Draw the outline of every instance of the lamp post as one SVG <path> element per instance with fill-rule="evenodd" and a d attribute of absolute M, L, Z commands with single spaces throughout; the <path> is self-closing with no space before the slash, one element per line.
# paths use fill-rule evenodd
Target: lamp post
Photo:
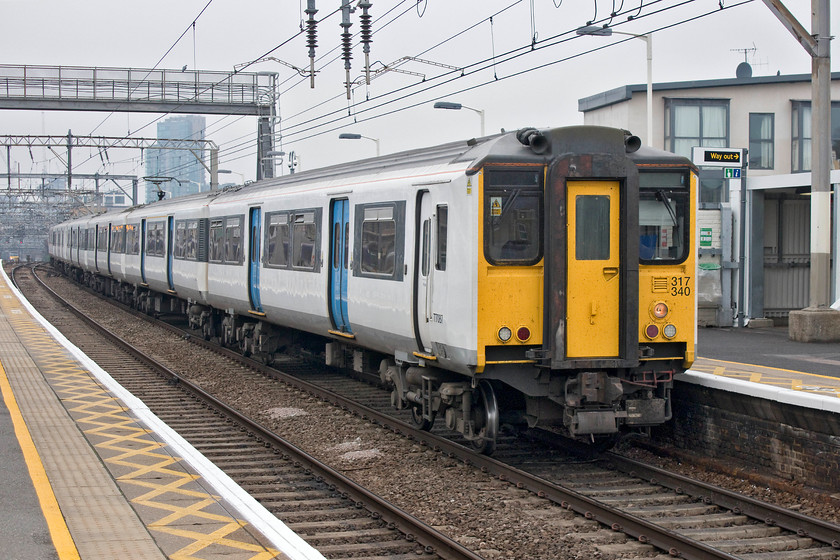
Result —
<path fill-rule="evenodd" d="M 366 139 L 375 142 L 376 146 L 376 155 L 379 156 L 380 154 L 380 139 L 365 136 L 355 133 L 339 133 L 339 139 L 346 139 L 351 140 Z"/>
<path fill-rule="evenodd" d="M 647 88 L 646 92 L 647 130 L 646 144 L 653 146 L 653 140 L 652 89 L 652 34 L 637 34 L 615 31 L 610 27 L 605 27 L 594 25 L 588 25 L 577 29 L 575 34 L 580 35 L 609 36 L 614 34 L 630 36 L 645 41 L 646 45 L 647 67 Z"/>
<path fill-rule="evenodd" d="M 435 103 L 433 107 L 436 109 L 445 109 L 454 110 L 467 109 L 478 113 L 480 117 L 481 137 L 485 136 L 485 111 L 462 105 L 461 103 L 448 102 L 444 101 L 440 101 Z"/>
<path fill-rule="evenodd" d="M 244 175 L 240 173 L 232 171 L 233 170 L 227 169 L 218 169 L 217 172 L 219 174 L 234 174 L 239 176 L 241 180 L 241 184 L 245 185 L 244 184 L 245 180 L 244 179 Z"/>

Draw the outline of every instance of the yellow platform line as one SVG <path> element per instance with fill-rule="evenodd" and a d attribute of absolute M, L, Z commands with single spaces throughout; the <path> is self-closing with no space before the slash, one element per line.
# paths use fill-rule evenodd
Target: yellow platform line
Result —
<path fill-rule="evenodd" d="M 24 459 L 31 478 L 55 548 L 60 560 L 80 560 L 80 556 L 67 526 L 53 491 L 42 462 L 16 401 L 4 367 L 0 361 L 0 387 L 6 407 L 9 411 L 17 439 L 22 450 Z"/>
<path fill-rule="evenodd" d="M 150 530 L 192 540 L 168 555 L 174 560 L 195 560 L 216 556 L 220 551 L 229 554 L 244 554 L 251 560 L 287 557 L 279 551 L 256 542 L 245 542 L 231 536 L 239 530 L 248 528 L 248 523 L 235 517 L 217 514 L 205 509 L 219 504 L 219 497 L 206 492 L 200 486 L 196 489 L 182 488 L 187 484 L 199 480 L 200 476 L 183 470 L 167 468 L 179 462 L 180 458 L 154 451 L 164 446 L 149 435 L 150 431 L 133 420 L 122 403 L 102 387 L 80 364 L 64 355 L 63 349 L 44 329 L 27 314 L 8 314 L 6 319 L 37 362 L 49 366 L 45 377 L 62 400 L 66 410 L 73 415 L 82 432 L 88 436 L 97 436 L 104 439 L 97 443 L 89 440 L 105 463 L 127 467 L 131 471 L 116 478 L 119 483 L 147 489 L 146 493 L 131 499 L 131 503 L 150 508 L 149 516 L 158 518 L 145 521 Z M 80 557 L 60 510 L 34 444 L 23 422 L 29 443 L 28 447 L 34 454 L 40 473 L 39 478 L 47 487 L 53 513 L 60 520 L 73 554 L 63 556 L 59 552 L 59 560 L 76 560 Z M 211 522 L 204 527 L 171 526 L 189 517 Z M 11 393 L 11 387 L 0 363 L 0 388 L 5 396 Z M 160 475 L 160 480 L 134 480 L 150 472 Z M 163 500 L 166 494 L 174 494 L 182 498 L 172 503 Z M 105 449 L 118 453 L 109 458 L 100 453 Z M 151 460 L 152 464 L 144 464 L 143 458 Z M 15 403 L 22 424 L 23 419 Z"/>
<path fill-rule="evenodd" d="M 713 362 L 727 364 L 731 364 L 737 366 L 749 368 L 759 368 L 795 374 L 807 377 L 814 377 L 838 381 L 838 378 L 832 376 L 817 374 L 782 368 L 752 364 L 708 358 L 704 358 L 701 356 L 698 360 L 704 360 L 709 362 Z M 715 368 L 715 373 L 716 375 L 719 368 Z M 695 363 L 695 366 L 702 365 Z"/>
<path fill-rule="evenodd" d="M 809 377 L 830 380 L 835 383 L 840 384 L 840 380 L 836 377 L 781 368 L 706 358 L 700 358 L 708 363 L 695 362 L 693 369 L 700 372 L 712 373 L 714 375 L 732 378 L 804 392 L 840 397 L 840 386 L 820 385 L 812 385 L 807 382 Z M 802 378 L 778 377 L 773 376 L 769 373 L 756 372 L 755 368 L 783 373 L 793 374 Z M 715 366 L 714 363 L 728 364 L 736 367 Z"/>

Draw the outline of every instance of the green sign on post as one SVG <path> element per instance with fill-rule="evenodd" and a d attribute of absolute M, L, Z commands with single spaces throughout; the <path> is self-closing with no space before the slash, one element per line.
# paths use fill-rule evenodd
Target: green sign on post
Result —
<path fill-rule="evenodd" d="M 712 247 L 712 228 L 700 228 L 700 241 L 699 243 L 700 247 Z"/>

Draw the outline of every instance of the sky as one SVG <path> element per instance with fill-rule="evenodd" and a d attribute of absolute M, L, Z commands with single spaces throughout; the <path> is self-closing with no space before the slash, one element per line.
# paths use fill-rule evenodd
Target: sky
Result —
<path fill-rule="evenodd" d="M 340 57 L 340 0 L 317 0 L 318 38 L 315 87 L 288 66 L 272 61 L 253 63 L 245 71 L 278 72 L 280 87 L 276 149 L 297 154 L 299 171 L 375 156 L 376 143 L 366 140 L 338 140 L 341 131 L 378 139 L 382 154 L 479 136 L 481 120 L 476 112 L 433 109 L 434 101 L 446 100 L 484 111 L 487 134 L 529 126 L 548 127 L 582 124 L 578 99 L 628 84 L 643 84 L 646 79 L 645 42 L 619 33 L 653 34 L 653 83 L 732 78 L 739 62 L 750 62 L 754 76 L 811 73 L 811 58 L 761 1 L 711 0 L 451 0 L 372 0 L 373 33 L 370 56 L 373 72 L 406 57 L 417 58 L 398 67 L 413 74 L 391 72 L 377 73 L 371 83 L 354 86 L 351 101 L 346 100 L 344 61 Z M 218 70 L 231 71 L 235 65 L 255 61 L 267 54 L 299 68 L 309 68 L 306 38 L 300 31 L 307 0 L 147 0 L 143 2 L 92 0 L 0 0 L 0 65 L 44 65 Z M 166 114 L 6 110 L 0 113 L 0 134 L 98 135 L 155 137 L 157 123 Z M 232 171 L 227 180 L 252 180 L 256 173 L 256 118 L 207 116 L 207 137 L 220 146 L 220 168 Z M 110 150 L 105 164 L 94 150 L 74 149 L 75 172 L 144 175 L 139 150 Z M 57 156 L 43 150 L 12 149 L 12 171 L 57 173 L 65 171 Z M 784 0 L 784 4 L 807 30 L 811 28 L 810 1 Z M 351 80 L 362 77 L 365 59 L 356 35 L 353 40 Z M 577 36 L 573 30 L 589 24 L 612 26 L 613 37 Z M 832 44 L 832 71 L 840 70 L 837 40 Z M 832 35 L 840 28 L 840 10 L 835 9 L 830 22 Z M 351 34 L 359 32 L 359 9 L 351 17 Z M 0 174 L 7 171 L 6 154 L 1 154 Z M 285 164 L 276 174 L 289 172 Z"/>

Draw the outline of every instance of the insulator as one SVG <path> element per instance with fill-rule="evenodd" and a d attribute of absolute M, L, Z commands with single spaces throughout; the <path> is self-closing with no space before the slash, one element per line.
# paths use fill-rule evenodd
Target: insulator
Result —
<path fill-rule="evenodd" d="M 372 17 L 369 13 L 369 10 L 373 3 L 366 0 L 361 0 L 357 6 L 364 11 L 360 17 L 361 41 L 363 45 L 363 52 L 368 53 L 370 52 L 370 44 L 372 41 L 372 27 L 371 23 Z"/>
<path fill-rule="evenodd" d="M 342 44 L 342 57 L 345 62 L 345 66 L 346 82 L 345 80 L 347 100 L 351 99 L 351 84 L 350 75 L 352 52 L 352 46 L 351 41 L 352 35 L 349 30 L 351 26 L 350 17 L 350 0 L 342 0 L 342 21 L 340 25 L 344 30 L 341 34 Z"/>
<path fill-rule="evenodd" d="M 307 33 L 307 39 L 306 43 L 309 48 L 309 58 L 315 58 L 315 48 L 317 45 L 317 21 L 313 18 L 318 11 L 315 6 L 315 0 L 307 0 L 307 8 L 303 11 L 309 16 L 306 21 Z"/>
<path fill-rule="evenodd" d="M 372 17 L 369 13 L 369 10 L 372 5 L 372 2 L 365 0 L 361 0 L 358 5 L 364 11 L 360 17 L 361 37 L 361 42 L 363 45 L 363 50 L 365 57 L 365 69 L 366 83 L 370 86 L 370 60 L 369 56 L 370 50 L 370 44 L 372 40 L 371 21 Z"/>
<path fill-rule="evenodd" d="M 348 70 L 351 68 L 350 61 L 352 57 L 352 46 L 351 41 L 352 35 L 349 30 L 351 26 L 350 17 L 350 12 L 351 8 L 350 4 L 350 0 L 342 0 L 342 21 L 340 25 L 344 30 L 341 34 L 342 44 L 342 57 L 345 62 L 345 69 Z"/>
<path fill-rule="evenodd" d="M 307 41 L 306 43 L 309 48 L 310 70 L 310 82 L 311 88 L 315 88 L 315 48 L 317 45 L 317 21 L 313 18 L 318 11 L 315 6 L 315 0 L 307 0 L 307 7 L 305 11 L 309 18 L 306 20 L 307 32 Z"/>

